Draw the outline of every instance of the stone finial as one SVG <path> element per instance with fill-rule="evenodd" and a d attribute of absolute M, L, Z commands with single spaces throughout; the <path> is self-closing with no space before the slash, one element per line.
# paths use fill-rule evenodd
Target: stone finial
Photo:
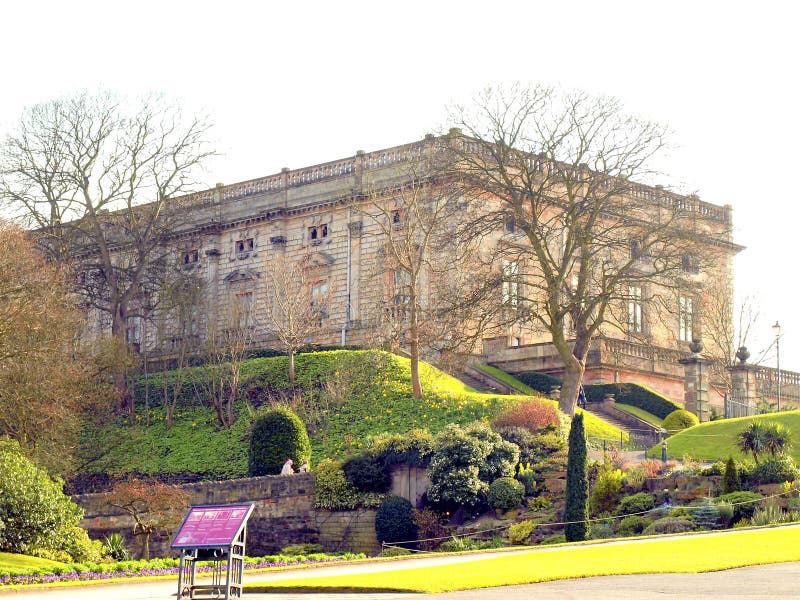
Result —
<path fill-rule="evenodd" d="M 740 364 L 745 364 L 747 360 L 750 356 L 750 354 L 746 346 L 741 346 L 734 355 L 740 362 Z"/>
<path fill-rule="evenodd" d="M 691 352 L 696 355 L 701 353 L 703 349 L 703 346 L 699 338 L 694 338 L 689 346 Z"/>

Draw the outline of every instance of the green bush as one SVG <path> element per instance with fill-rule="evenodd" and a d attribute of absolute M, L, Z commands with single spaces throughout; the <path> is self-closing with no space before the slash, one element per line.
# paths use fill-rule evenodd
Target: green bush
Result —
<path fill-rule="evenodd" d="M 720 502 L 718 500 L 717 505 L 717 509 L 719 513 L 719 524 L 723 527 L 729 527 L 733 522 L 734 511 L 734 507 L 729 503 L 724 501 Z"/>
<path fill-rule="evenodd" d="M 357 489 L 361 492 L 369 492 L 384 493 L 388 491 L 391 485 L 391 478 L 388 466 L 378 457 L 368 454 L 360 454 L 346 460 L 342 465 L 342 469 L 347 480 Z"/>
<path fill-rule="evenodd" d="M 518 481 L 524 486 L 524 492 L 526 496 L 532 496 L 536 490 L 536 472 L 530 463 L 526 463 L 520 462 L 518 466 L 515 478 Z"/>
<path fill-rule="evenodd" d="M 525 490 L 524 485 L 515 479 L 510 477 L 502 477 L 497 479 L 490 484 L 487 499 L 490 506 L 495 509 L 508 510 L 515 508 L 521 505 L 524 499 Z"/>
<path fill-rule="evenodd" d="M 253 422 L 248 457 L 248 468 L 251 476 L 270 475 L 276 475 L 280 473 L 282 466 L 287 458 L 292 458 L 296 469 L 303 461 L 311 459 L 311 447 L 309 438 L 305 427 L 297 415 L 288 408 L 274 408 L 257 415 Z"/>
<path fill-rule="evenodd" d="M 631 515 L 620 520 L 618 527 L 618 534 L 621 536 L 626 536 L 639 535 L 651 524 L 651 520 L 645 517 L 637 515 Z"/>
<path fill-rule="evenodd" d="M 642 385 L 630 383 L 623 383 L 619 384 L 599 384 L 585 385 L 584 389 L 589 402 L 601 402 L 607 394 L 613 394 L 617 403 L 625 404 L 639 408 L 662 419 L 666 418 L 669 414 L 683 407 L 662 395 Z"/>
<path fill-rule="evenodd" d="M 720 512 L 718 506 L 709 499 L 708 498 L 704 498 L 694 511 L 694 521 L 698 526 L 712 529 L 717 527 L 720 522 Z"/>
<path fill-rule="evenodd" d="M 591 509 L 593 515 L 599 515 L 603 513 L 613 513 L 620 499 L 622 488 L 622 474 L 621 470 L 608 467 L 604 467 L 600 472 L 592 490 L 590 501 Z"/>
<path fill-rule="evenodd" d="M 750 519 L 763 498 L 760 494 L 748 491 L 739 491 L 721 495 L 716 501 L 719 503 L 724 502 L 733 506 L 733 514 L 730 522 L 736 523 L 744 519 Z"/>
<path fill-rule="evenodd" d="M 606 539 L 611 538 L 616 536 L 611 525 L 606 522 L 601 523 L 597 523 L 592 525 L 590 539 Z"/>
<path fill-rule="evenodd" d="M 463 506 L 473 508 L 484 502 L 489 487 L 488 482 L 501 477 L 509 477 L 513 475 L 519 454 L 516 446 L 505 441 L 484 423 L 474 423 L 466 427 L 455 425 L 449 425 L 434 438 L 433 450 L 428 473 L 431 483 L 427 492 L 427 497 L 431 502 L 447 507 Z"/>
<path fill-rule="evenodd" d="M 348 482 L 339 463 L 326 458 L 315 469 L 316 476 L 315 507 L 329 510 L 352 509 L 359 505 L 359 497 L 358 492 L 353 485 Z"/>
<path fill-rule="evenodd" d="M 663 421 L 663 428 L 670 432 L 680 431 L 699 424 L 699 420 L 697 416 L 690 412 L 684 409 L 679 409 L 670 413 Z"/>
<path fill-rule="evenodd" d="M 762 461 L 754 467 L 748 478 L 751 485 L 755 486 L 760 485 L 773 484 L 796 481 L 798 474 L 797 469 L 792 458 L 788 456 L 771 457 L 771 456 Z"/>
<path fill-rule="evenodd" d="M 414 520 L 414 509 L 409 501 L 398 496 L 389 496 L 383 500 L 378 508 L 375 518 L 375 528 L 379 544 L 385 542 L 389 543 L 406 542 L 416 540 L 417 536 L 417 526 Z"/>
<path fill-rule="evenodd" d="M 691 521 L 680 518 L 665 517 L 650 524 L 643 532 L 645 535 L 664 534 L 671 534 L 687 532 L 696 529 L 696 525 Z"/>
<path fill-rule="evenodd" d="M 383 549 L 380 554 L 381 557 L 390 557 L 407 556 L 412 554 L 412 551 L 409 549 L 396 546 L 392 546 Z"/>
<path fill-rule="evenodd" d="M 323 553 L 323 547 L 321 544 L 313 543 L 303 543 L 305 544 L 290 545 L 281 549 L 281 554 L 291 556 L 306 555 L 318 553 Z"/>
<path fill-rule="evenodd" d="M 35 550 L 70 553 L 71 549 L 82 557 L 94 553 L 85 531 L 79 530 L 82 534 L 74 532 L 82 516 L 82 510 L 63 493 L 63 482 L 51 479 L 47 473 L 24 456 L 18 443 L 10 440 L 0 440 L 0 521 L 5 525 L 0 530 L 0 550 L 16 553 L 31 553 Z"/>
<path fill-rule="evenodd" d="M 383 433 L 368 437 L 366 446 L 369 452 L 380 459 L 387 466 L 398 464 L 420 467 L 428 467 L 432 450 L 433 436 L 427 429 L 414 429 L 402 434 Z"/>
<path fill-rule="evenodd" d="M 619 503 L 616 513 L 618 515 L 623 515 L 635 513 L 642 513 L 653 508 L 655 504 L 655 498 L 651 494 L 643 492 L 623 497 Z"/>
<path fill-rule="evenodd" d="M 536 523 L 531 520 L 523 520 L 524 521 L 511 525 L 508 530 L 507 534 L 509 541 L 512 545 L 526 545 L 530 543 L 530 539 L 533 532 L 536 527 Z"/>

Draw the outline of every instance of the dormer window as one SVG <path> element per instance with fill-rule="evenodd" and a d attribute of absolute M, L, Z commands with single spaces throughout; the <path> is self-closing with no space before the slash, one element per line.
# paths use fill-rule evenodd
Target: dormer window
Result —
<path fill-rule="evenodd" d="M 236 241 L 236 246 L 237 258 L 242 259 L 248 257 L 250 252 L 254 250 L 254 238 L 247 238 Z"/>

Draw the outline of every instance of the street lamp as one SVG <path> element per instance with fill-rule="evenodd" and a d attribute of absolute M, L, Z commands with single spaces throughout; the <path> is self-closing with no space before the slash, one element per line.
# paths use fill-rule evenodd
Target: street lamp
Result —
<path fill-rule="evenodd" d="M 777 361 L 777 409 L 779 413 L 781 410 L 781 384 L 780 361 L 780 348 L 779 343 L 781 332 L 780 322 L 776 321 L 772 328 L 775 333 L 775 338 Z"/>

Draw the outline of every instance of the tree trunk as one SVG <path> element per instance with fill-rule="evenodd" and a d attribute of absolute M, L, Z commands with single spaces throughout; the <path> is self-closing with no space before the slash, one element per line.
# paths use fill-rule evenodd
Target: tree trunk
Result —
<path fill-rule="evenodd" d="M 580 386 L 582 382 L 585 366 L 583 362 L 573 357 L 572 361 L 565 365 L 565 369 L 559 402 L 559 407 L 561 411 L 571 416 L 574 415 L 578 397 Z"/>
<path fill-rule="evenodd" d="M 288 355 L 289 363 L 289 383 L 293 385 L 295 382 L 295 354 L 294 350 L 290 350 Z"/>
<path fill-rule="evenodd" d="M 124 360 L 118 359 L 113 361 L 112 367 L 114 384 L 121 410 L 128 412 L 131 423 L 136 423 L 135 401 L 127 385 L 126 376 L 126 368 L 127 354 Z M 121 306 L 113 313 L 112 324 L 112 336 L 118 345 L 120 350 L 127 353 L 126 334 L 125 328 L 126 322 L 126 314 Z"/>
<path fill-rule="evenodd" d="M 412 392 L 413 398 L 417 400 L 422 398 L 422 392 L 420 380 L 419 365 L 420 356 L 419 343 L 419 327 L 417 309 L 417 296 L 416 292 L 417 280 L 414 276 L 411 281 L 409 297 L 409 324 L 407 332 L 410 338 L 410 362 L 412 385 Z"/>
<path fill-rule="evenodd" d="M 150 533 L 146 532 L 141 534 L 142 540 L 142 560 L 150 560 Z"/>

